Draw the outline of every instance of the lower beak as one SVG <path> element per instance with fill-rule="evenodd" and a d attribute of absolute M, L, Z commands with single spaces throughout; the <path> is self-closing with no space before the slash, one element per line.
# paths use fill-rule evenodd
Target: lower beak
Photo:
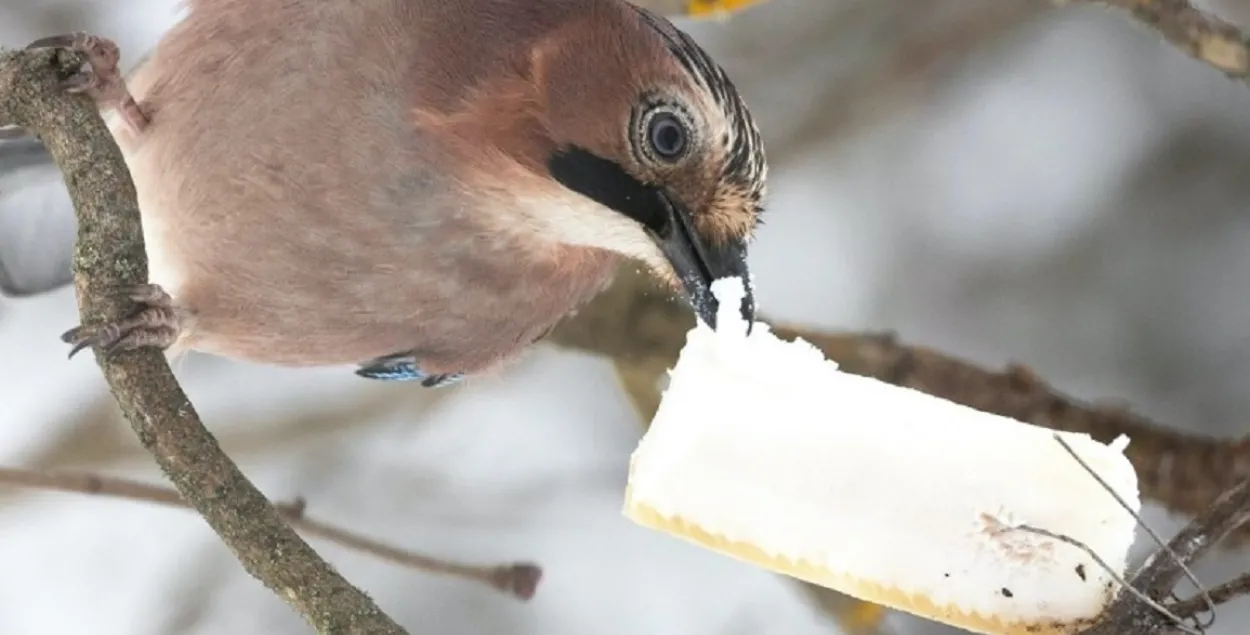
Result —
<path fill-rule="evenodd" d="M 755 316 L 755 305 L 746 258 L 746 241 L 732 241 L 724 243 L 705 241 L 695 229 L 688 211 L 666 199 L 669 215 L 666 235 L 657 236 L 659 247 L 672 266 L 683 286 L 689 301 L 699 318 L 713 329 L 717 328 L 718 301 L 712 293 L 711 286 L 715 280 L 728 277 L 740 277 L 745 290 L 739 312 L 750 328 Z"/>

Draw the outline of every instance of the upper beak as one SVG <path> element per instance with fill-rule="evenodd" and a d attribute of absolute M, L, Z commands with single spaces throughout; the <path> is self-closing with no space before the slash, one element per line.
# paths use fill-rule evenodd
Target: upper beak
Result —
<path fill-rule="evenodd" d="M 666 235 L 657 236 L 658 245 L 681 281 L 691 304 L 699 318 L 713 329 L 717 329 L 717 311 L 720 305 L 710 289 L 714 280 L 727 277 L 741 277 L 744 289 L 740 312 L 750 328 L 755 316 L 755 305 L 746 258 L 746 242 L 737 240 L 721 243 L 706 240 L 696 231 L 690 214 L 684 207 L 665 196 L 660 196 L 665 202 L 669 216 Z"/>

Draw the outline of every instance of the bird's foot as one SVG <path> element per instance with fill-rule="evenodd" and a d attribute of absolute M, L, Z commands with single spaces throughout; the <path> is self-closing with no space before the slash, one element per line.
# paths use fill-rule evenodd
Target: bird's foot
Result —
<path fill-rule="evenodd" d="M 27 49 L 54 48 L 67 48 L 83 54 L 89 60 L 80 70 L 62 81 L 63 89 L 73 93 L 87 93 L 101 109 L 116 108 L 130 130 L 136 133 L 143 131 L 151 120 L 141 108 L 127 88 L 119 66 L 120 56 L 119 48 L 112 40 L 82 32 L 76 32 L 42 38 L 28 45 Z"/>
<path fill-rule="evenodd" d="M 147 347 L 153 347 L 163 350 L 175 343 L 179 333 L 178 313 L 174 307 L 172 299 L 158 284 L 140 284 L 126 290 L 127 297 L 143 306 L 140 310 L 118 321 L 97 327 L 74 327 L 61 336 L 63 342 L 74 345 L 69 353 L 70 358 L 85 348 L 95 346 L 104 354 Z"/>
<path fill-rule="evenodd" d="M 463 373 L 443 374 L 429 374 L 421 370 L 413 356 L 406 354 L 398 354 L 374 359 L 364 363 L 354 372 L 359 376 L 371 379 L 393 381 L 419 381 L 423 387 L 432 388 L 448 386 L 457 382 L 463 377 Z"/>

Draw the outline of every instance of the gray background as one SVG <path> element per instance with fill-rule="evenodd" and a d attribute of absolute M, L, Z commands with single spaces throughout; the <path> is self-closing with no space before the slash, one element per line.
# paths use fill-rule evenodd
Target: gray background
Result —
<path fill-rule="evenodd" d="M 1028 365 L 1061 390 L 1087 400 L 1125 402 L 1155 420 L 1224 437 L 1245 434 L 1250 379 L 1250 90 L 1185 57 L 1117 13 L 1015 0 L 774 0 L 727 23 L 684 24 L 722 60 L 761 120 L 774 170 L 768 217 L 753 255 L 760 304 L 770 315 L 836 329 L 897 329 L 903 338 L 996 367 L 1014 360 Z M 469 584 L 415 573 L 317 541 L 313 543 L 417 634 L 834 634 L 836 628 L 788 581 L 635 527 L 618 514 L 627 458 L 641 430 L 606 361 L 542 347 L 510 370 L 447 393 L 362 382 L 344 369 L 284 371 L 192 356 L 175 368 L 206 420 L 257 483 L 275 498 L 307 496 L 312 514 L 403 546 L 475 561 L 534 557 L 548 568 L 539 597 L 525 606 Z M 244 574 L 204 524 L 191 513 L 73 495 L 0 491 L 0 632 L 6 635 L 113 634 L 303 633 L 306 628 L 285 605 Z M 156 473 L 115 415 L 95 366 L 86 356 L 67 364 L 58 334 L 76 322 L 72 292 L 0 304 L 0 463 L 83 468 L 154 479 Z M 171 0 L 7 0 L 0 8 L 0 45 L 19 46 L 40 35 L 82 28 L 116 38 L 130 62 L 176 19 Z M 0 222 L 15 209 L 58 203 L 60 175 L 45 167 L 6 171 L 0 178 Z M 1210 584 L 1250 566 L 1245 557 L 1223 554 L 1198 570 Z M 1247 602 L 1223 611 L 1214 634 L 1243 633 Z M 947 630 L 895 615 L 887 625 L 909 635 Z M 1152 508 L 1147 517 L 1166 536 L 1183 521 Z M 1228 2 L 1208 6 L 1250 24 L 1250 5 Z M 57 230 L 8 225 L 7 238 Z"/>

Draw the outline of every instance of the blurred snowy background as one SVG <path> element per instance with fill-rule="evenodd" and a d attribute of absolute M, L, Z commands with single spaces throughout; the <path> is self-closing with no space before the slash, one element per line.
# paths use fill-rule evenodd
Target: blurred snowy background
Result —
<path fill-rule="evenodd" d="M 766 135 L 774 174 L 769 214 L 753 255 L 760 303 L 769 315 L 837 329 L 897 329 L 904 339 L 997 367 L 1011 360 L 1027 364 L 1060 389 L 1081 399 L 1123 401 L 1158 422 L 1232 438 L 1250 429 L 1250 132 L 1250 91 L 1180 54 L 1122 16 L 1084 7 L 1057 9 L 1040 0 L 772 0 L 725 23 L 681 23 L 718 56 L 752 104 Z M 343 370 L 301 371 L 259 368 L 193 356 L 175 368 L 206 421 L 258 485 L 276 499 L 305 496 L 315 516 L 405 547 L 470 561 L 537 559 L 547 570 L 537 598 L 526 605 L 469 583 L 425 575 L 314 540 L 313 544 L 416 634 L 730 635 L 836 633 L 836 629 L 796 584 L 633 526 L 619 512 L 627 458 L 642 429 L 606 361 L 543 347 L 506 373 L 442 393 L 366 382 Z M 302 634 L 307 628 L 283 603 L 246 575 L 200 519 L 188 512 L 69 494 L 0 490 L 0 635 Z M 117 416 L 94 364 L 85 357 L 68 364 L 57 335 L 77 321 L 72 291 L 0 304 L 0 464 L 82 468 L 157 481 L 158 473 Z M 14 48 L 42 35 L 84 29 L 115 38 L 130 63 L 178 17 L 173 0 L 5 0 L 0 7 L 0 43 Z M 44 186 L 2 204 L 34 204 L 57 191 L 60 175 L 45 168 L 8 176 Z M 1198 569 L 1211 584 L 1250 566 L 1250 558 L 1223 556 Z M 1247 601 L 1224 610 L 1213 634 L 1239 633 L 1250 614 Z M 888 625 L 904 635 L 952 631 L 895 614 Z M 1203 5 L 1243 24 L 1250 23 L 1250 1 Z M 1148 520 L 1167 536 L 1183 521 L 1151 508 Z"/>

